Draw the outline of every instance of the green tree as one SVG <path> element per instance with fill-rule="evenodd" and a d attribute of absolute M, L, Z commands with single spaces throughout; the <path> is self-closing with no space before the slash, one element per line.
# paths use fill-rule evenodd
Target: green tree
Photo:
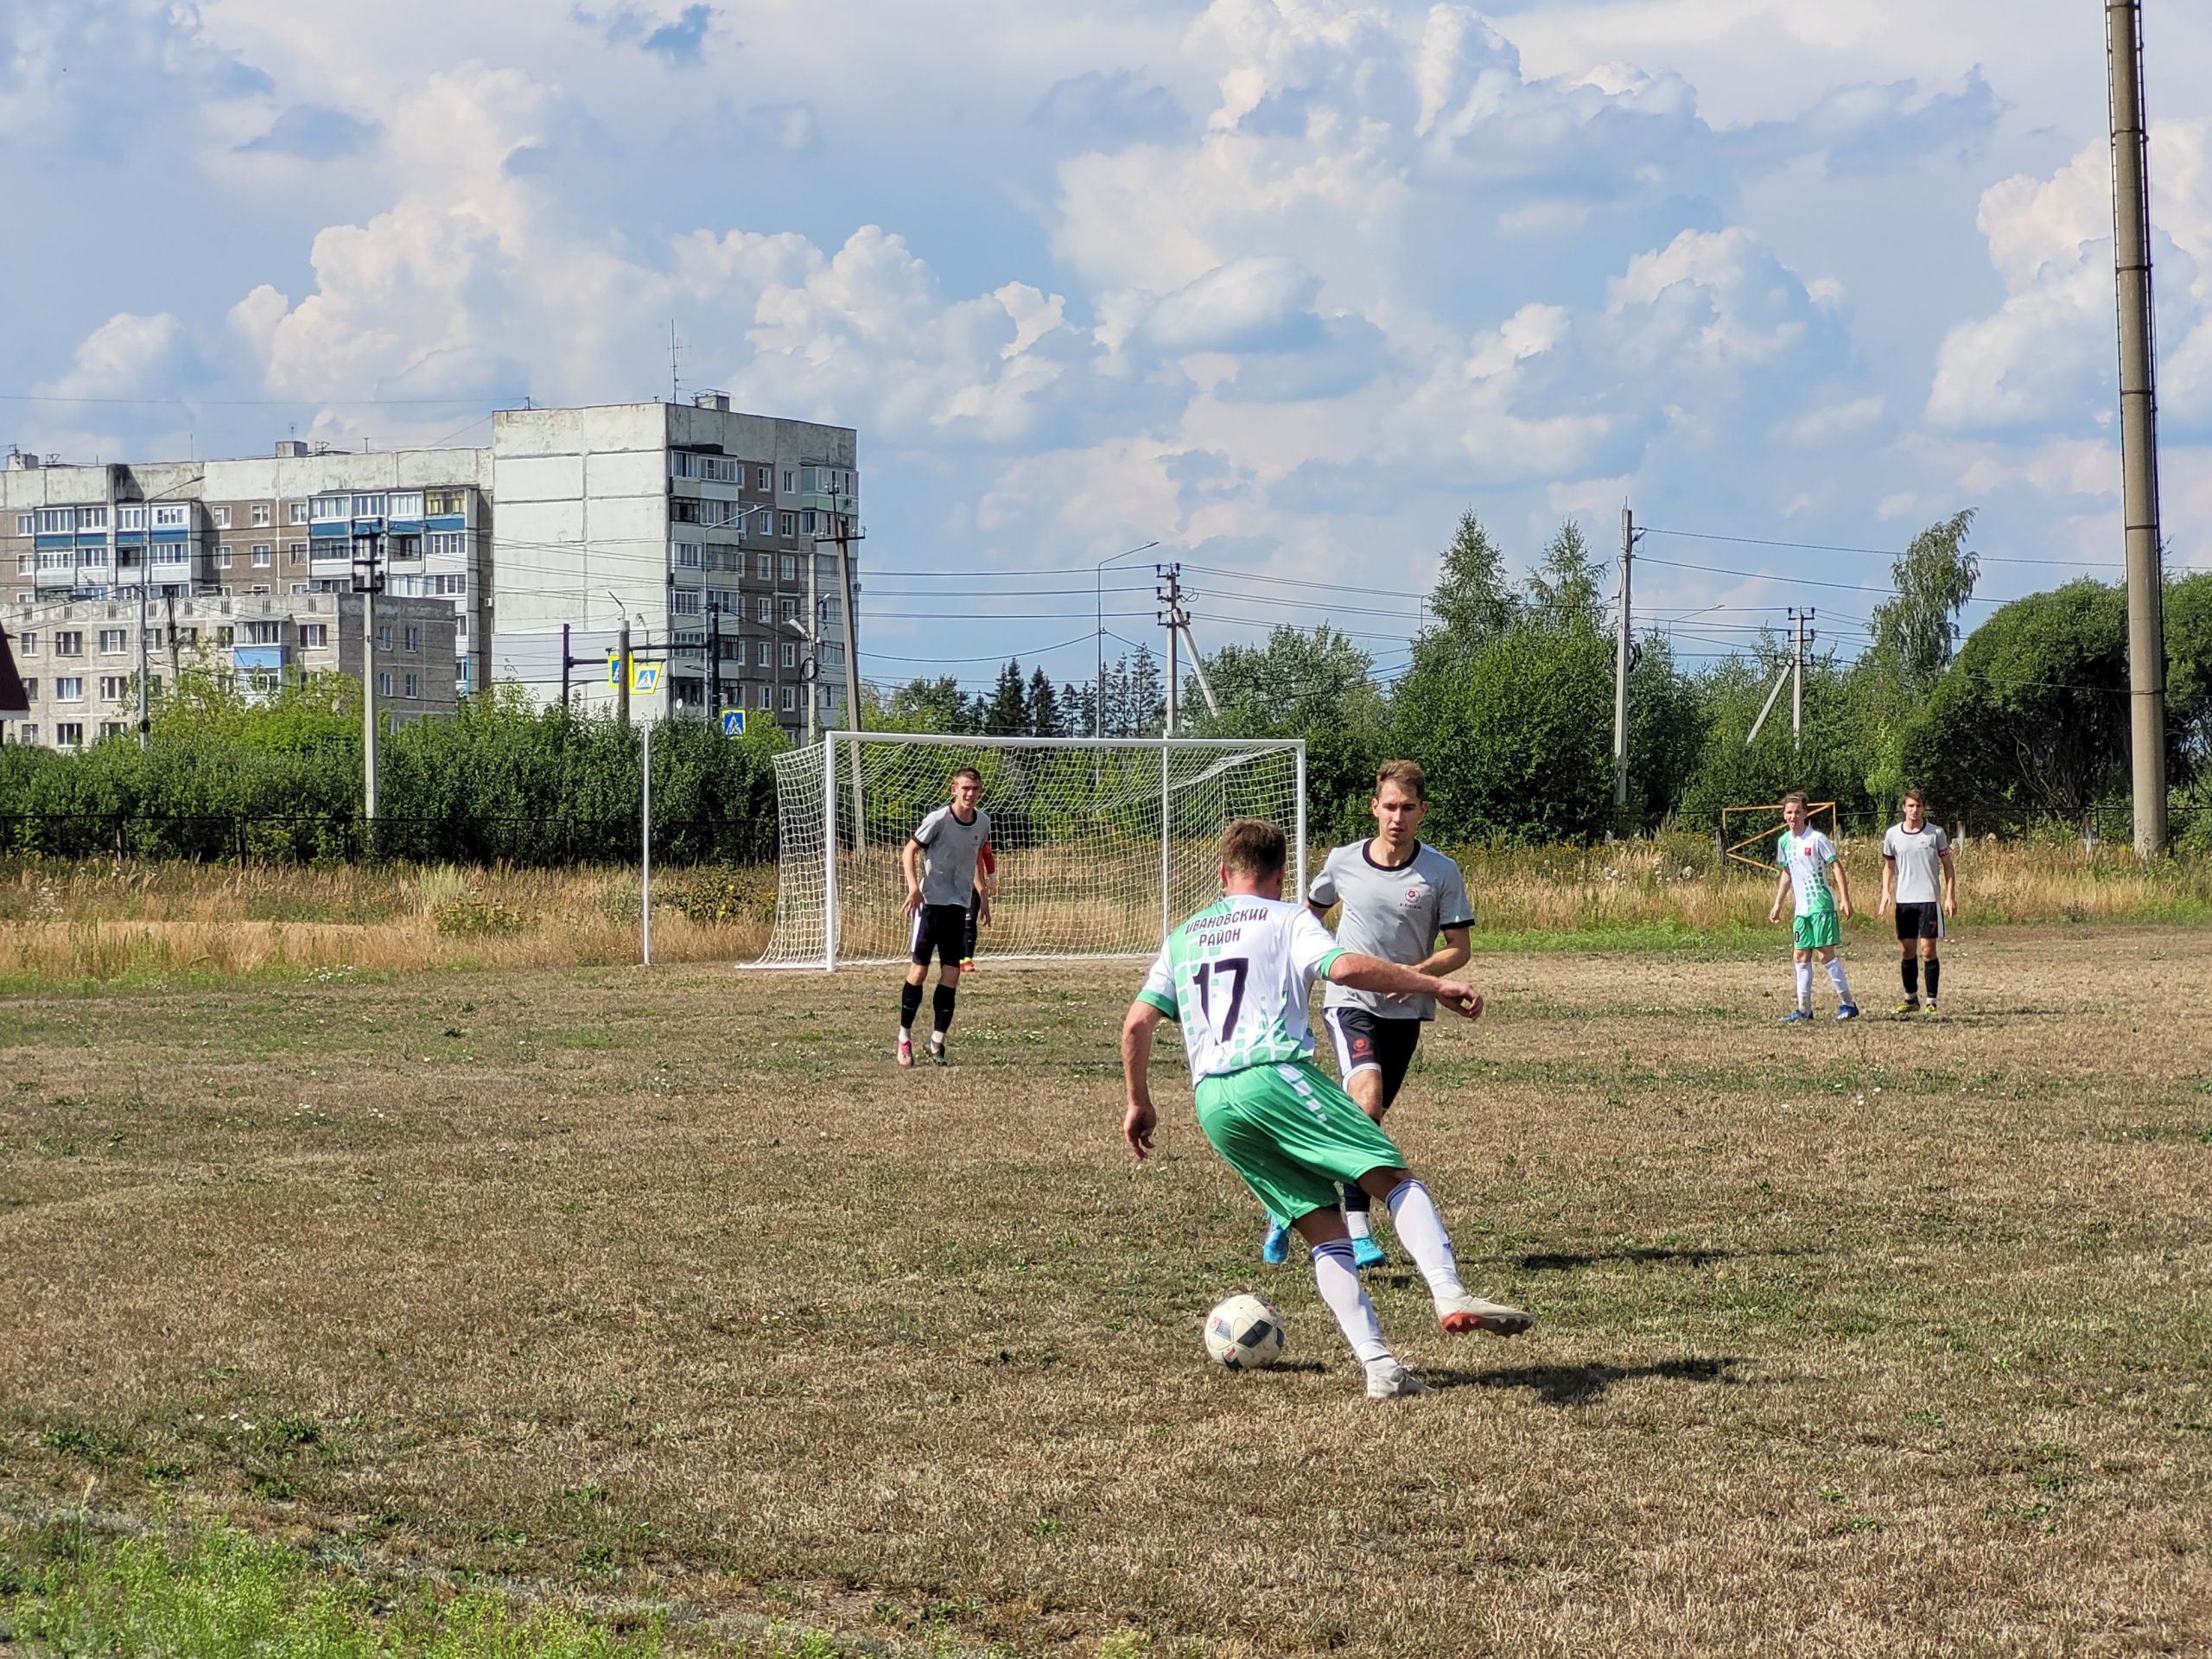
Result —
<path fill-rule="evenodd" d="M 1438 577 L 1428 604 L 1434 621 L 1424 636 L 1435 645 L 1446 641 L 1465 658 L 1502 636 L 1518 614 L 1519 602 L 1505 577 L 1503 556 L 1472 511 L 1463 512 L 1442 557 Z"/>
<path fill-rule="evenodd" d="M 993 735 L 1020 735 L 1026 729 L 1027 703 L 1025 682 L 1017 661 L 1010 658 L 1002 666 L 992 692 L 979 700 L 977 727 L 982 733 Z"/>
<path fill-rule="evenodd" d="M 1866 789 L 1885 804 L 1894 800 L 1904 787 L 1904 735 L 1921 704 L 1953 658 L 1959 619 L 1971 598 L 1979 574 L 1979 556 L 1965 546 L 1975 514 L 1968 508 L 1919 532 L 1892 566 L 1893 596 L 1874 607 L 1870 643 L 1853 671 L 1852 690 L 1865 715 Z"/>
<path fill-rule="evenodd" d="M 1033 671 L 1027 688 L 1022 728 L 1030 735 L 1045 738 L 1055 738 L 1065 735 L 1058 693 L 1042 668 L 1039 667 Z"/>
<path fill-rule="evenodd" d="M 1262 646 L 1226 645 L 1205 657 L 1206 673 L 1222 705 L 1219 715 L 1205 715 L 1195 677 L 1187 683 L 1183 706 L 1194 713 L 1184 728 L 1194 736 L 1303 737 L 1307 742 L 1307 797 L 1311 839 L 1340 841 L 1372 831 L 1366 810 L 1389 722 L 1389 701 L 1372 677 L 1372 658 L 1336 629 L 1324 623 L 1310 630 L 1278 626 Z"/>
<path fill-rule="evenodd" d="M 949 675 L 932 679 L 914 679 L 894 689 L 882 711 L 880 728 L 896 732 L 962 734 L 974 731 L 973 708 L 955 678 Z"/>
<path fill-rule="evenodd" d="M 1605 627 L 1609 607 L 1604 593 L 1604 564 L 1590 554 L 1578 521 L 1571 518 L 1563 522 L 1529 577 L 1528 607 L 1547 627 L 1560 628 L 1580 626 L 1599 631 Z"/>

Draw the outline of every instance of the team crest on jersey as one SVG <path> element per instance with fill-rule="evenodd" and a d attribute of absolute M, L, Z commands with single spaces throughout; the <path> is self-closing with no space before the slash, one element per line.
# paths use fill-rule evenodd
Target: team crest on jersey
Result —
<path fill-rule="evenodd" d="M 1409 906 L 1415 905 L 1421 901 L 1421 891 L 1418 887 L 1408 888 L 1405 894 L 1405 903 Z"/>

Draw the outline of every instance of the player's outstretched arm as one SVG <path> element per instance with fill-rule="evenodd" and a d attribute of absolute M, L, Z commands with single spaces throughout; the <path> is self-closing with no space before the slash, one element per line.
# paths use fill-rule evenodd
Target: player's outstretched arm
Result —
<path fill-rule="evenodd" d="M 1122 1055 L 1126 1091 L 1124 1138 L 1136 1160 L 1142 1161 L 1151 1152 L 1158 1119 L 1149 1095 L 1148 1071 L 1154 1031 L 1163 1015 L 1158 1008 L 1141 999 L 1131 1003 L 1122 1032 Z"/>
<path fill-rule="evenodd" d="M 1331 963 L 1327 976 L 1332 982 L 1355 988 L 1391 995 L 1430 997 L 1469 1019 L 1479 1017 L 1485 1001 L 1481 993 L 1465 983 L 1430 975 L 1414 969 L 1353 952 L 1344 952 Z"/>

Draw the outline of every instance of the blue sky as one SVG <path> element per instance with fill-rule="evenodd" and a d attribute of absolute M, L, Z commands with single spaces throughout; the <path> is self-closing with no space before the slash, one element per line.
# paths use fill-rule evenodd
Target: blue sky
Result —
<path fill-rule="evenodd" d="M 861 429 L 869 573 L 863 632 L 880 678 L 1015 652 L 1070 680 L 1088 671 L 1092 563 L 1146 540 L 1186 561 L 1202 645 L 1336 613 L 1391 670 L 1457 513 L 1470 506 L 1523 559 L 1570 513 L 1610 550 L 1624 500 L 1649 525 L 1749 541 L 1654 535 L 1643 544 L 1638 610 L 1675 616 L 1688 653 L 1810 603 L 1844 644 L 1879 596 L 1880 558 L 1764 545 L 1773 540 L 1891 549 L 1926 522 L 1974 506 L 1993 600 L 2116 563 L 2119 541 L 2102 15 L 2072 0 L 1585 0 L 1475 8 L 1346 0 L 1133 0 L 1091 9 L 1041 0 L 753 0 L 753 3 L 15 0 L 0 11 L 0 132 L 15 160 L 14 327 L 0 334 L 9 441 L 72 458 L 256 452 L 290 432 L 343 443 L 480 440 L 493 401 L 608 401 L 666 395 L 671 319 L 688 385 L 725 387 L 745 405 Z M 2212 565 L 2212 13 L 2150 0 L 2165 521 L 2177 563 Z M 1117 632 L 1154 641 L 1148 594 L 1125 593 Z M 944 572 L 1033 569 L 1083 575 L 949 583 Z"/>

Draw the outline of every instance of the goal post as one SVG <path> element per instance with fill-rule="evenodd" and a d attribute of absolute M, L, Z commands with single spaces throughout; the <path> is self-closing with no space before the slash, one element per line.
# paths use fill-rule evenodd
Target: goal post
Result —
<path fill-rule="evenodd" d="M 1282 825 L 1289 842 L 1288 895 L 1303 899 L 1306 871 L 1305 749 L 1303 740 L 1175 739 L 1055 739 L 832 732 L 817 747 L 793 751 L 776 761 L 779 822 L 778 884 L 773 934 L 757 967 L 833 970 L 839 965 L 905 961 L 912 933 L 899 855 L 924 816 L 947 803 L 953 772 L 971 765 L 982 778 L 982 808 L 991 815 L 999 890 L 981 947 L 993 960 L 1149 957 L 1167 929 L 1218 893 L 1217 851 L 1221 830 L 1236 817 L 1265 817 Z"/>

